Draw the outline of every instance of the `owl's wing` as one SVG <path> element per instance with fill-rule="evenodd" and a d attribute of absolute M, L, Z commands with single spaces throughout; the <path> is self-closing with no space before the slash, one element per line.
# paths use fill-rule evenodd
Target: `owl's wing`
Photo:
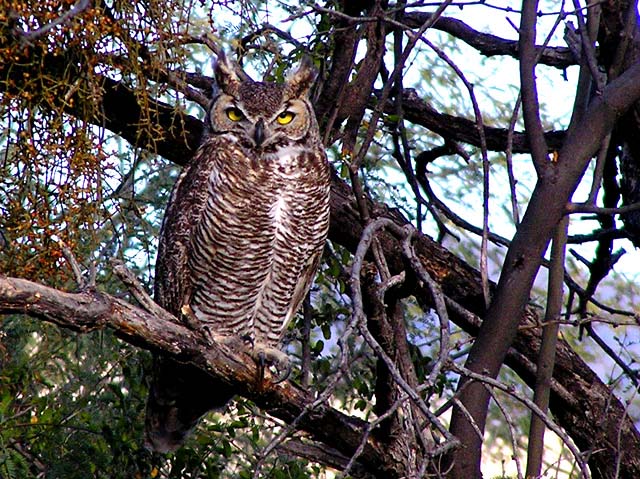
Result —
<path fill-rule="evenodd" d="M 155 354 L 153 360 L 153 368 L 146 414 L 145 432 L 147 446 L 159 452 L 169 452 L 180 447 L 188 434 L 207 411 L 224 407 L 235 393 L 228 385 L 211 377 L 194 366 L 182 364 L 168 357 Z M 182 306 L 187 302 L 191 285 L 191 278 L 187 266 L 192 235 L 200 220 L 207 196 L 207 187 L 211 166 L 207 160 L 211 153 L 205 146 L 196 154 L 180 176 L 175 185 L 164 217 L 157 261 L 154 294 L 156 302 L 165 309 L 180 318 Z"/>
<path fill-rule="evenodd" d="M 283 333 L 295 315 L 309 290 L 314 279 L 319 266 L 324 248 L 324 241 L 315 247 L 316 248 L 309 257 L 307 262 L 303 266 L 299 280 L 296 285 L 293 293 L 291 303 L 285 319 Z M 328 212 L 324 218 L 318 218 L 319 222 L 317 226 L 319 231 L 319 237 L 326 238 L 326 234 L 329 224 Z"/>
<path fill-rule="evenodd" d="M 304 299 L 311 286 L 320 262 L 322 255 L 322 249 L 319 249 L 310 257 L 308 262 L 304 266 L 300 278 L 294 290 L 291 303 L 284 322 L 284 330 L 295 315 Z"/>
<path fill-rule="evenodd" d="M 193 161 L 182 172 L 175 184 L 165 213 L 161 230 L 159 248 L 155 268 L 154 299 L 162 307 L 176 316 L 180 316 L 186 293 L 191 287 L 191 278 L 187 271 L 187 264 L 192 233 L 195 225 L 199 222 L 206 197 L 202 194 L 201 182 L 207 178 L 204 171 Z"/>
<path fill-rule="evenodd" d="M 306 228 L 312 229 L 308 233 L 306 244 L 312 246 L 313 250 L 309 252 L 308 258 L 301 268 L 299 279 L 296 283 L 282 329 L 283 333 L 295 315 L 309 290 L 314 279 L 320 263 L 329 227 L 329 203 L 330 175 L 329 170 L 326 166 L 326 155 L 320 146 L 315 155 L 318 161 L 309 162 L 326 167 L 315 170 L 313 175 L 315 179 L 316 199 L 305 213 L 314 219 L 311 224 L 307 223 Z"/>

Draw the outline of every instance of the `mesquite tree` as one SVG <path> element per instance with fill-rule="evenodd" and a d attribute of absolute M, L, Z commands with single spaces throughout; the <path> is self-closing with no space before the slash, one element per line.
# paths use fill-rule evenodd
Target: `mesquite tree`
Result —
<path fill-rule="evenodd" d="M 634 349 L 636 291 L 633 262 L 617 262 L 640 241 L 640 119 L 640 34 L 636 2 L 524 2 L 504 7 L 481 2 L 415 2 L 375 0 L 314 2 L 49 0 L 38 2 L 1 0 L 0 13 L 0 98 L 2 155 L 0 172 L 0 477 L 323 477 L 329 469 L 350 477 L 481 477 L 481 462 L 500 461 L 495 448 L 506 450 L 511 476 L 540 477 L 555 459 L 573 477 L 640 478 L 640 433 L 634 422 L 639 407 L 631 391 L 638 386 Z M 330 234 L 318 279 L 288 335 L 286 349 L 296 366 L 289 380 L 278 384 L 258 368 L 248 353 L 228 350 L 187 327 L 149 300 L 158 232 L 168 195 L 181 166 L 189 162 L 204 132 L 203 112 L 212 89 L 211 60 L 223 49 L 257 78 L 279 81 L 289 66 L 307 54 L 321 71 L 312 98 L 333 169 Z M 228 410 L 207 415 L 184 447 L 166 458 L 145 450 L 141 436 L 150 351 L 170 355 L 232 385 L 240 393 Z M 544 94 L 575 99 L 557 104 Z M 614 265 L 624 263 L 625 276 L 615 275 Z M 562 446 L 551 446 L 552 432 Z"/>

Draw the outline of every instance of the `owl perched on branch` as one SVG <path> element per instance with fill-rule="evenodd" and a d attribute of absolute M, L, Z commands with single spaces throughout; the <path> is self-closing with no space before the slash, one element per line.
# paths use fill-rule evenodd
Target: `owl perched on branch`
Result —
<path fill-rule="evenodd" d="M 174 188 L 164 218 L 156 266 L 155 299 L 164 308 L 217 341 L 241 338 L 253 352 L 257 362 L 287 368 L 289 359 L 279 349 L 281 338 L 309 289 L 318 266 L 328 230 L 330 172 L 312 105 L 308 95 L 317 73 L 307 58 L 281 84 L 253 81 L 234 63 L 221 54 L 215 66 L 215 89 L 207 118 L 208 130 L 198 151 L 183 171 Z M 163 453 L 178 448 L 202 415 L 209 410 L 223 407 L 235 393 L 226 383 L 215 381 L 196 368 L 159 355 L 154 358 L 154 369 L 147 409 L 146 431 L 148 446 Z M 209 390 L 203 390 L 203 385 L 213 385 Z"/>

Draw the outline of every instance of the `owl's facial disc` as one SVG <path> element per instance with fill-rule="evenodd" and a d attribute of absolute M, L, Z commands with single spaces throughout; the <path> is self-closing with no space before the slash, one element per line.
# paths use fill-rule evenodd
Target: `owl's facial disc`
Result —
<path fill-rule="evenodd" d="M 254 88 L 260 85 L 265 92 L 258 90 L 258 94 L 233 96 L 222 92 L 213 102 L 209 118 L 212 132 L 219 134 L 225 134 L 242 144 L 245 148 L 260 151 L 271 150 L 276 147 L 299 141 L 305 137 L 311 125 L 311 114 L 307 102 L 302 99 L 293 98 L 283 101 L 277 90 L 271 91 L 275 86 L 267 84 L 254 84 Z"/>
<path fill-rule="evenodd" d="M 278 110 L 267 116 L 261 115 L 254 118 L 249 118 L 251 124 L 246 132 L 252 141 L 255 148 L 263 150 L 274 144 L 280 143 L 284 141 L 297 140 L 301 139 L 305 135 L 308 128 L 308 117 L 306 113 L 306 106 L 301 102 L 292 101 L 287 103 L 283 109 Z"/>

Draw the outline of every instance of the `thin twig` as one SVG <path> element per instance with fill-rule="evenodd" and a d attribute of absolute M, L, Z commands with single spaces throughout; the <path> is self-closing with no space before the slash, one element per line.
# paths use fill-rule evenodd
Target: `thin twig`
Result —
<path fill-rule="evenodd" d="M 593 329 L 590 322 L 586 322 L 586 328 L 589 335 L 593 340 L 604 352 L 608 356 L 614 361 L 617 366 L 619 366 L 636 388 L 640 385 L 640 372 L 633 369 L 607 344 L 605 340 L 600 337 Z"/>
<path fill-rule="evenodd" d="M 516 427 L 511 416 L 498 398 L 490 388 L 489 392 L 494 402 L 499 409 L 506 421 L 513 451 L 512 457 L 516 465 L 517 477 L 519 479 L 523 479 L 522 469 L 517 451 L 518 451 L 518 446 L 516 436 Z M 535 477 L 527 474 L 527 478 Z"/>
<path fill-rule="evenodd" d="M 45 34 L 54 28 L 66 22 L 75 16 L 83 12 L 91 4 L 90 0 L 78 0 L 71 9 L 55 19 L 39 28 L 31 31 L 23 31 L 16 27 L 16 29 L 21 38 L 22 41 L 28 44 L 32 43 L 32 42 Z"/>
<path fill-rule="evenodd" d="M 517 182 L 513 170 L 513 141 L 515 130 L 515 128 L 519 114 L 522 98 L 520 92 L 517 97 L 507 132 L 507 144 L 505 152 L 506 167 L 509 184 L 512 210 L 512 215 L 513 221 L 516 226 L 520 223 L 520 219 L 517 196 L 516 189 L 516 184 Z"/>
<path fill-rule="evenodd" d="M 457 226 L 478 235 L 482 235 L 482 228 L 481 228 L 470 223 L 456 214 L 442 201 L 436 196 L 431 187 L 427 174 L 418 176 L 420 184 L 431 203 L 433 203 L 433 206 L 442 212 L 444 216 Z M 495 233 L 489 232 L 488 238 L 497 245 L 508 246 L 512 243 L 507 239 Z"/>
<path fill-rule="evenodd" d="M 596 85 L 596 94 L 601 95 L 604 88 L 604 84 L 601 73 L 599 72 L 594 43 L 595 39 L 590 38 L 581 8 L 579 0 L 572 0 L 575 8 L 575 14 L 578 23 L 578 27 L 580 34 L 582 50 L 582 55 L 591 74 L 591 76 Z"/>
<path fill-rule="evenodd" d="M 357 169 L 362 163 L 377 130 L 378 122 L 383 112 L 385 105 L 397 78 L 401 74 L 405 64 L 412 50 L 425 31 L 433 25 L 451 2 L 453 0 L 446 0 L 440 5 L 429 19 L 423 23 L 416 33 L 408 32 L 409 40 L 403 51 L 401 56 L 396 60 L 396 64 L 380 95 L 379 102 L 374 109 L 371 115 L 369 126 L 364 139 L 353 162 L 352 168 Z"/>
<path fill-rule="evenodd" d="M 82 273 L 82 269 L 73 252 L 64 241 L 56 237 L 52 239 L 57 242 L 57 243 L 61 249 L 63 255 L 69 266 L 70 267 L 76 282 L 79 288 L 83 289 L 88 286 L 87 282 Z"/>
<path fill-rule="evenodd" d="M 414 229 L 409 229 L 403 244 L 403 253 L 409 260 L 412 267 L 418 276 L 427 286 L 432 296 L 439 321 L 440 331 L 440 349 L 438 359 L 433 366 L 427 381 L 427 385 L 434 386 L 448 358 L 450 348 L 449 345 L 450 332 L 449 327 L 449 320 L 445 298 L 439 284 L 430 276 L 417 256 L 412 244 L 412 240 L 416 232 Z"/>
<path fill-rule="evenodd" d="M 298 429 L 298 425 L 304 417 L 323 403 L 327 403 L 337 384 L 342 379 L 342 375 L 339 370 L 333 377 L 328 387 L 319 395 L 315 401 L 307 403 L 297 417 L 287 425 L 283 426 L 282 431 L 273 438 L 265 448 L 261 451 L 259 459 L 254 471 L 253 478 L 261 478 L 260 471 L 268 455 L 272 452 Z M 362 450 L 365 448 L 362 445 Z M 369 429 L 370 425 L 366 427 Z"/>
<path fill-rule="evenodd" d="M 353 311 L 351 323 L 356 325 L 367 343 L 384 363 L 395 381 L 405 392 L 422 413 L 439 431 L 445 438 L 447 443 L 456 441 L 431 411 L 419 395 L 404 379 L 395 364 L 366 327 L 360 277 L 365 256 L 369 248 L 374 241 L 377 231 L 383 228 L 387 228 L 400 238 L 406 238 L 413 229 L 411 226 L 401 227 L 388 218 L 378 218 L 367 226 L 364 230 L 353 261 L 350 281 L 352 293 L 352 307 Z"/>
<path fill-rule="evenodd" d="M 304 388 L 308 389 L 310 383 L 311 355 L 311 347 L 310 343 L 311 339 L 311 325 L 313 313 L 310 298 L 310 292 L 308 292 L 303 303 L 303 320 L 301 344 L 302 344 L 301 363 L 301 384 Z"/>
<path fill-rule="evenodd" d="M 358 329 L 369 346 L 373 349 L 377 356 L 383 360 L 394 380 L 404 391 L 424 415 L 428 418 L 430 423 L 435 426 L 444 437 L 447 442 L 456 442 L 457 440 L 450 434 L 448 430 L 429 409 L 425 402 L 419 395 L 416 390 L 411 387 L 404 379 L 391 358 L 387 355 L 382 347 L 369 331 L 363 321 Z"/>
<path fill-rule="evenodd" d="M 420 186 L 424 183 L 428 183 L 427 176 L 427 165 L 439 157 L 457 152 L 452 145 L 455 143 L 451 142 L 451 144 L 447 144 L 422 152 L 415 156 L 416 172 L 410 171 L 414 174 L 408 175 L 405 171 L 405 175 L 414 194 L 418 206 L 424 205 L 432 216 L 437 225 L 439 233 L 437 237 L 442 238 L 447 234 L 459 241 L 459 237 L 446 226 L 432 201 L 428 201 L 423 196 L 420 190 Z M 402 154 L 400 150 L 400 145 L 395 134 L 391 136 L 394 144 L 393 155 L 400 164 L 402 158 Z M 420 222 L 418 222 L 418 230 L 421 230 Z"/>
<path fill-rule="evenodd" d="M 113 257 L 110 262 L 114 272 L 118 278 L 122 281 L 134 297 L 146 311 L 154 315 L 169 321 L 175 322 L 176 318 L 162 308 L 151 298 L 134 273 L 126 266 L 122 260 Z"/>
<path fill-rule="evenodd" d="M 453 439 L 446 428 L 440 423 L 417 393 L 404 379 L 391 359 L 368 330 L 366 326 L 360 280 L 360 276 L 365 255 L 377 231 L 383 228 L 388 228 L 402 239 L 408 235 L 408 230 L 398 225 L 388 218 L 378 218 L 367 227 L 363 233 L 354 258 L 351 276 L 351 280 L 353 307 L 353 320 L 358 327 L 365 340 L 374 351 L 385 363 L 390 373 L 398 384 L 409 396 L 419 408 L 424 415 L 430 419 L 447 440 Z"/>
<path fill-rule="evenodd" d="M 620 215 L 640 210 L 640 202 L 614 208 L 599 207 L 590 203 L 569 203 L 566 207 L 566 214 L 575 214 L 592 213 L 600 215 Z"/>
<path fill-rule="evenodd" d="M 489 190 L 490 168 L 486 138 L 482 114 L 474 92 L 474 87 L 472 83 L 468 81 L 461 69 L 451 60 L 445 52 L 427 39 L 421 36 L 421 40 L 439 56 L 456 74 L 464 84 L 469 94 L 474 113 L 476 129 L 479 136 L 483 170 L 483 222 L 481 239 L 480 265 L 481 281 L 484 299 L 486 308 L 490 302 L 489 282 L 488 273 L 488 243 L 490 231 L 489 230 L 489 201 L 490 197 Z"/>
<path fill-rule="evenodd" d="M 506 393 L 523 404 L 531 411 L 543 420 L 546 426 L 554 432 L 566 445 L 570 450 L 574 457 L 580 469 L 583 479 L 590 479 L 591 477 L 587 464 L 578 448 L 567 434 L 547 416 L 547 414 L 540 410 L 537 405 L 523 394 L 519 393 L 513 385 L 507 385 L 488 376 L 476 373 L 466 368 L 453 364 L 452 367 L 456 372 L 473 380 L 483 383 L 485 387 L 491 387 L 496 388 Z"/>

